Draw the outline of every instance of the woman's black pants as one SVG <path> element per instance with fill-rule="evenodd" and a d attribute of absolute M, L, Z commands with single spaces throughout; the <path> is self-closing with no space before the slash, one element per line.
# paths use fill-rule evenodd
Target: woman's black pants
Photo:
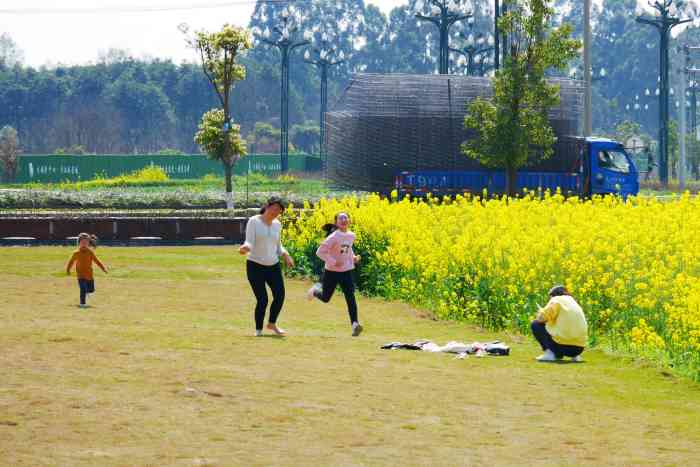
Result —
<path fill-rule="evenodd" d="M 266 285 L 271 289 L 273 299 L 270 308 L 269 323 L 276 323 L 284 302 L 285 294 L 285 288 L 281 268 L 279 263 L 271 266 L 266 266 L 249 260 L 247 263 L 247 277 L 257 301 L 255 309 L 255 320 L 256 330 L 262 330 L 263 328 L 266 309 L 268 304 L 268 297 Z"/>

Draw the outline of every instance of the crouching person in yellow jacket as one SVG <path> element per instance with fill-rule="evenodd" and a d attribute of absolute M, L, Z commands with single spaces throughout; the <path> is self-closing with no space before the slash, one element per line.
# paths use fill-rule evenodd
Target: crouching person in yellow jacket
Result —
<path fill-rule="evenodd" d="M 581 307 L 569 293 L 564 286 L 558 285 L 550 289 L 549 294 L 550 299 L 547 305 L 539 310 L 536 319 L 530 324 L 534 336 L 541 346 L 545 353 L 536 359 L 541 362 L 551 362 L 563 359 L 563 357 L 570 357 L 577 362 L 582 361 L 581 356 L 588 339 L 586 318 Z"/>

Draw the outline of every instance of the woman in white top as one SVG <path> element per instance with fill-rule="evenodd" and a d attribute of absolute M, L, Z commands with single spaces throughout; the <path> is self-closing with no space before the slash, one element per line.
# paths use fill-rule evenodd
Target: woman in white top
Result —
<path fill-rule="evenodd" d="M 256 336 L 261 336 L 268 302 L 266 283 L 270 288 L 273 296 L 267 328 L 279 336 L 283 336 L 287 333 L 277 326 L 276 322 L 283 305 L 285 296 L 284 283 L 279 261 L 281 255 L 288 267 L 294 267 L 294 261 L 281 243 L 281 232 L 282 226 L 277 218 L 285 209 L 284 201 L 276 197 L 271 197 L 258 215 L 252 217 L 247 221 L 245 243 L 239 247 L 239 254 L 248 254 L 247 267 L 247 277 L 257 300 L 255 311 Z"/>

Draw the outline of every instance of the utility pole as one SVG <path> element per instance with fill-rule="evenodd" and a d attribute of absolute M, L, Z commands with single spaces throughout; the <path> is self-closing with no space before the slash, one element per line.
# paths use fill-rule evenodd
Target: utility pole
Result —
<path fill-rule="evenodd" d="M 671 14 L 671 8 L 674 0 L 656 0 L 652 6 L 659 13 L 653 19 L 640 16 L 636 18 L 637 22 L 655 27 L 658 31 L 660 36 L 660 46 L 659 69 L 660 80 L 659 125 L 659 176 L 662 187 L 667 187 L 669 172 L 668 162 L 669 148 L 668 144 L 669 100 L 669 46 L 671 30 L 676 26 L 692 21 L 688 19 L 683 20 Z"/>
<path fill-rule="evenodd" d="M 690 47 L 686 44 L 683 48 L 684 54 L 684 63 L 681 72 L 681 92 L 682 104 L 680 110 L 680 159 L 678 171 L 679 179 L 679 190 L 683 191 L 685 187 L 686 148 L 686 139 L 687 127 L 686 116 L 687 113 L 686 102 L 687 78 L 690 67 Z"/>
<path fill-rule="evenodd" d="M 592 40 L 591 33 L 591 0 L 584 0 L 584 26 L 583 30 L 584 40 L 584 80 L 585 84 L 584 95 L 584 136 L 588 137 L 592 135 L 592 81 L 591 44 Z"/>
<path fill-rule="evenodd" d="M 495 70 L 498 70 L 500 67 L 500 39 L 498 22 L 500 17 L 500 9 L 499 0 L 495 0 L 494 9 L 494 62 Z"/>
<path fill-rule="evenodd" d="M 500 43 L 501 41 L 501 66 L 505 66 L 508 54 L 510 53 L 507 32 L 498 30 L 501 34 Z M 501 6 L 500 10 L 499 17 L 500 18 L 504 17 L 507 13 L 507 2 L 510 0 L 501 0 Z"/>
<path fill-rule="evenodd" d="M 697 82 L 695 76 L 700 73 L 700 69 L 692 67 L 691 60 L 691 52 L 700 52 L 700 46 L 688 46 L 687 44 L 683 46 L 684 56 L 684 63 L 681 72 L 681 85 L 682 83 L 681 94 L 683 102 L 681 114 L 680 135 L 680 159 L 678 171 L 679 175 L 679 190 L 684 191 L 686 183 L 687 149 L 687 144 L 686 140 L 687 134 L 686 111 L 686 93 L 689 74 L 693 81 Z M 692 136 L 695 140 L 696 136 L 695 131 L 696 117 L 694 113 L 696 111 L 694 98 L 691 107 L 693 113 L 691 116 L 691 125 L 694 129 Z M 693 93 L 696 91 L 693 86 Z"/>

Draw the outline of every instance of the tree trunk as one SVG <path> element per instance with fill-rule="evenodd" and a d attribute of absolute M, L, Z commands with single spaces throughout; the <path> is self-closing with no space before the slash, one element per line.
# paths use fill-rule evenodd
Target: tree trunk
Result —
<path fill-rule="evenodd" d="M 506 188 L 505 193 L 510 197 L 515 197 L 517 194 L 517 168 L 509 166 L 506 169 Z"/>
<path fill-rule="evenodd" d="M 226 206 L 228 210 L 232 210 L 234 207 L 233 201 L 232 184 L 232 172 L 233 164 L 226 162 L 224 162 L 226 191 L 225 195 L 226 199 Z"/>

